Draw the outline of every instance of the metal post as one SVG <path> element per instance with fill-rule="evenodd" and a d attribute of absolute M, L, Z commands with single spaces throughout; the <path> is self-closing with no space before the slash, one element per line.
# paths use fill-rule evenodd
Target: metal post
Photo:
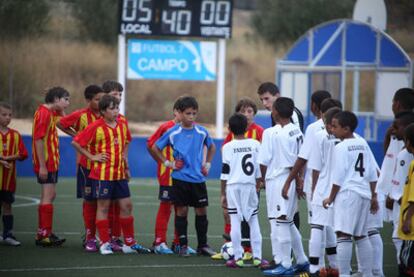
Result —
<path fill-rule="evenodd" d="M 219 39 L 218 42 L 219 51 L 218 60 L 217 88 L 216 111 L 216 138 L 223 138 L 224 111 L 225 93 L 225 75 L 226 43 L 226 39 Z"/>
<path fill-rule="evenodd" d="M 122 94 L 122 99 L 120 105 L 120 113 L 124 115 L 125 115 L 126 92 L 126 75 L 125 71 L 126 67 L 126 39 L 124 34 L 119 34 L 118 37 L 118 82 L 122 84 L 124 88 L 124 90 Z"/>

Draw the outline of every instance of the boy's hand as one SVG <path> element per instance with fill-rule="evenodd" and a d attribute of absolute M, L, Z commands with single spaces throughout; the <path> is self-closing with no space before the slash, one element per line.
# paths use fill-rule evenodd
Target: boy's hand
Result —
<path fill-rule="evenodd" d="M 10 169 L 11 168 L 11 164 L 10 164 L 5 160 L 0 160 L 0 164 L 4 166 L 5 168 Z"/>
<path fill-rule="evenodd" d="M 223 194 L 222 196 L 221 194 L 220 200 L 222 208 L 225 209 L 227 208 L 227 199 L 225 194 Z"/>
<path fill-rule="evenodd" d="M 324 208 L 326 209 L 330 206 L 332 202 L 330 198 L 327 198 L 323 200 L 323 204 L 322 202 Z"/>
<path fill-rule="evenodd" d="M 102 163 L 106 161 L 107 159 L 107 154 L 105 153 L 98 153 L 100 154 L 93 155 L 91 159 L 93 161 L 102 162 Z"/>
<path fill-rule="evenodd" d="M 378 202 L 376 197 L 372 197 L 371 202 L 370 212 L 373 214 L 376 214 L 379 209 L 379 207 Z"/>
<path fill-rule="evenodd" d="M 176 160 L 172 161 L 166 160 L 164 163 L 165 166 L 170 168 L 174 170 L 179 170 L 183 168 L 184 166 L 184 161 L 182 160 Z"/>
<path fill-rule="evenodd" d="M 282 190 L 282 197 L 287 200 L 288 198 L 288 192 L 290 188 L 290 184 L 289 183 L 285 183 Z"/>
<path fill-rule="evenodd" d="M 48 172 L 46 166 L 40 166 L 39 169 L 39 179 L 41 179 L 43 181 L 47 180 L 48 174 Z"/>
<path fill-rule="evenodd" d="M 211 163 L 207 162 L 202 166 L 202 174 L 205 176 L 207 176 L 211 167 Z"/>
<path fill-rule="evenodd" d="M 393 208 L 394 201 L 393 199 L 389 197 L 389 194 L 386 199 L 385 204 L 386 208 L 392 210 Z"/>
<path fill-rule="evenodd" d="M 125 175 L 127 180 L 129 181 L 131 177 L 131 174 L 129 168 L 125 168 Z"/>

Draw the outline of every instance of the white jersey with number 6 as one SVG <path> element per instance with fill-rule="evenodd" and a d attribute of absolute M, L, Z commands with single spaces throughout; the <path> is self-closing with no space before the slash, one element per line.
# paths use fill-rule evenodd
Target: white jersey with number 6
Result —
<path fill-rule="evenodd" d="M 236 184 L 245 184 L 249 185 L 251 184 L 256 185 L 256 178 L 260 178 L 260 172 L 257 161 L 260 144 L 257 140 L 251 139 L 245 139 L 241 140 L 235 139 L 223 145 L 222 152 L 222 157 L 223 167 L 221 175 L 221 180 L 227 180 L 227 185 Z"/>
<path fill-rule="evenodd" d="M 373 155 L 366 141 L 360 137 L 356 137 L 352 138 L 346 139 L 336 145 L 334 149 L 333 159 L 332 178 L 333 183 L 341 187 L 339 193 L 349 190 L 355 192 L 364 198 L 371 199 L 370 182 L 377 182 L 376 162 L 373 159 Z"/>

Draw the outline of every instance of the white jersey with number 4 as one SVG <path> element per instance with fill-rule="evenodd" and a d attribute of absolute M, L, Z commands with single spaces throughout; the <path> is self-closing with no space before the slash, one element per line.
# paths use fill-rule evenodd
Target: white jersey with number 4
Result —
<path fill-rule="evenodd" d="M 362 137 L 346 138 L 335 146 L 333 155 L 332 180 L 333 183 L 341 187 L 339 193 L 349 190 L 355 192 L 364 198 L 371 199 L 371 195 L 370 182 L 376 182 L 377 180 L 376 163 L 373 157 L 373 155 L 366 141 Z"/>
<path fill-rule="evenodd" d="M 259 153 L 258 163 L 267 166 L 266 180 L 274 179 L 283 174 L 288 173 L 291 167 L 293 167 L 303 141 L 303 135 L 299 128 L 292 123 L 290 123 L 284 126 L 277 125 L 264 131 L 262 139 L 262 144 Z"/>
<path fill-rule="evenodd" d="M 221 180 L 227 180 L 227 185 L 236 184 L 245 184 L 249 185 L 251 184 L 256 185 L 256 178 L 260 178 L 260 171 L 257 162 L 257 158 L 259 150 L 260 144 L 257 140 L 251 139 L 245 139 L 241 140 L 235 139 L 223 145 L 222 152 L 222 158 L 223 166 L 221 176 Z"/>

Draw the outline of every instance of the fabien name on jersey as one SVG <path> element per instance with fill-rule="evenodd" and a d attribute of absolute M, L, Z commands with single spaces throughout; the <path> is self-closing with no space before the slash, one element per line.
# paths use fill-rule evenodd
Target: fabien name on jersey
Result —
<path fill-rule="evenodd" d="M 252 152 L 252 148 L 250 147 L 243 147 L 241 148 L 235 148 L 233 149 L 234 153 L 239 153 L 248 152 Z"/>
<path fill-rule="evenodd" d="M 348 147 L 348 151 L 364 151 L 365 149 L 366 148 L 362 145 L 351 145 L 349 146 Z"/>

